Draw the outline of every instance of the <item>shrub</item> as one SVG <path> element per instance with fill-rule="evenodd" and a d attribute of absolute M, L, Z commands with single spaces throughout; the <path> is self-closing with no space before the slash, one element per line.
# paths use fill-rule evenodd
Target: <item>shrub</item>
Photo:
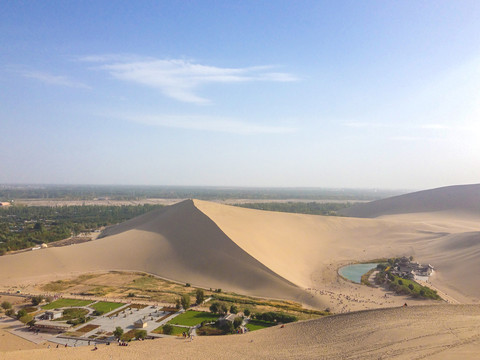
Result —
<path fill-rule="evenodd" d="M 5 313 L 7 316 L 11 316 L 11 317 L 15 316 L 15 311 L 12 309 L 7 309 L 5 312 Z"/>
<path fill-rule="evenodd" d="M 197 289 L 196 292 L 196 304 L 200 304 L 204 302 L 205 298 L 204 291 L 201 289 Z"/>
<path fill-rule="evenodd" d="M 246 317 L 250 316 L 250 311 L 248 308 L 243 311 L 245 316 L 248 316 Z"/>
<path fill-rule="evenodd" d="M 117 326 L 113 332 L 113 335 L 116 337 L 114 338 L 120 339 L 124 332 L 124 330 L 119 326 Z"/>
<path fill-rule="evenodd" d="M 131 292 L 126 296 L 129 297 L 135 297 L 135 294 Z"/>
<path fill-rule="evenodd" d="M 12 308 L 12 304 L 10 302 L 6 301 L 4 301 L 3 303 L 2 301 L 1 307 L 5 310 L 11 309 Z"/>
<path fill-rule="evenodd" d="M 136 330 L 135 333 L 135 337 L 138 339 L 145 339 L 147 335 L 147 331 L 145 330 Z"/>
<path fill-rule="evenodd" d="M 211 312 L 215 314 L 219 313 L 220 307 L 220 303 L 218 302 L 213 302 L 209 308 Z"/>
<path fill-rule="evenodd" d="M 43 296 L 33 296 L 31 299 L 33 305 L 36 306 L 40 304 L 43 300 L 44 299 Z"/>
<path fill-rule="evenodd" d="M 26 310 L 22 309 L 18 311 L 16 315 L 17 319 L 19 319 L 27 315 L 27 314 Z"/>
<path fill-rule="evenodd" d="M 231 305 L 230 309 L 230 313 L 235 314 L 239 313 L 238 312 L 238 308 L 237 306 L 233 304 L 234 305 Z"/>
<path fill-rule="evenodd" d="M 409 289 L 413 291 L 414 289 L 414 285 L 410 283 L 408 286 Z"/>
<path fill-rule="evenodd" d="M 243 321 L 243 319 L 239 317 L 237 317 L 234 319 L 233 326 L 236 329 L 241 326 L 241 325 Z"/>
<path fill-rule="evenodd" d="M 163 327 L 163 333 L 167 335 L 171 335 L 172 334 L 174 329 L 173 325 L 169 324 L 165 324 Z"/>
<path fill-rule="evenodd" d="M 190 283 L 186 283 L 185 286 L 186 287 L 191 287 L 191 284 Z"/>
<path fill-rule="evenodd" d="M 403 281 L 400 279 L 398 279 L 398 283 L 399 285 L 403 285 Z"/>
<path fill-rule="evenodd" d="M 23 323 L 26 324 L 33 320 L 33 317 L 31 315 L 27 314 L 23 316 L 18 319 Z"/>
<path fill-rule="evenodd" d="M 228 321 L 224 321 L 220 322 L 217 322 L 217 327 L 221 329 L 225 334 L 232 333 L 234 332 L 234 326 L 232 322 Z"/>
<path fill-rule="evenodd" d="M 181 302 L 182 307 L 186 310 L 187 309 L 190 307 L 190 299 L 189 295 L 185 294 L 183 294 L 180 300 Z"/>

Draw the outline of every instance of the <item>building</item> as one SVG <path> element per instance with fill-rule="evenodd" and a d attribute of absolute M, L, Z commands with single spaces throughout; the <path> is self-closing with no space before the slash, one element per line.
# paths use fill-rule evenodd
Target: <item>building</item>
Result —
<path fill-rule="evenodd" d="M 139 329 L 143 329 L 143 328 L 147 327 L 148 323 L 142 319 L 140 319 L 134 322 L 134 327 Z"/>
<path fill-rule="evenodd" d="M 398 260 L 395 264 L 394 268 L 392 271 L 393 274 L 407 279 L 413 279 L 413 280 L 417 279 L 427 281 L 429 276 L 433 274 L 434 268 L 431 264 L 423 265 L 417 262 L 411 262 L 408 258 L 404 256 Z"/>
<path fill-rule="evenodd" d="M 69 329 L 73 326 L 68 324 L 50 321 L 46 320 L 41 320 L 43 321 L 36 321 L 34 327 L 35 329 L 46 331 L 61 332 L 69 330 Z"/>
<path fill-rule="evenodd" d="M 57 319 L 62 317 L 63 315 L 62 311 L 47 311 L 42 315 L 42 319 L 45 320 L 52 320 Z"/>

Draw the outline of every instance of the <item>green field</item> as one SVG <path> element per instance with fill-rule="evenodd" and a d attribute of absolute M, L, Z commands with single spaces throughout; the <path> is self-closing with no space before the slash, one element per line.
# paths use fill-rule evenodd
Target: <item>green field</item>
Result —
<path fill-rule="evenodd" d="M 122 303 L 110 302 L 97 302 L 99 303 L 92 304 L 90 307 L 94 309 L 99 313 L 102 314 L 107 313 L 116 309 L 126 304 Z"/>
<path fill-rule="evenodd" d="M 186 312 L 177 316 L 173 319 L 167 323 L 174 325 L 179 325 L 194 326 L 201 323 L 203 321 L 216 321 L 220 316 L 207 312 L 193 311 L 186 311 Z"/>
<path fill-rule="evenodd" d="M 180 335 L 184 332 L 188 332 L 189 329 L 184 327 L 173 326 L 173 331 L 171 335 Z M 163 326 L 161 326 L 152 331 L 154 333 L 163 334 Z"/>
<path fill-rule="evenodd" d="M 68 307 L 79 307 L 86 306 L 92 303 L 94 301 L 89 300 L 67 299 L 59 299 L 57 300 L 52 302 L 42 307 L 43 309 L 48 310 L 59 308 Z"/>
<path fill-rule="evenodd" d="M 268 327 L 274 326 L 276 324 L 260 320 L 250 320 L 246 325 L 245 327 L 251 331 L 253 331 L 261 329 Z"/>

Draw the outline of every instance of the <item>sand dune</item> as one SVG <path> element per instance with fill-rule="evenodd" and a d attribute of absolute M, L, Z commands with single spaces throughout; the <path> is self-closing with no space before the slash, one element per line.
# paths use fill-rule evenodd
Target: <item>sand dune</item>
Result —
<path fill-rule="evenodd" d="M 390 256 L 414 255 L 419 262 L 431 262 L 438 270 L 433 280 L 438 288 L 464 302 L 474 302 L 480 300 L 480 284 L 478 280 L 480 245 L 478 233 L 480 229 L 480 217 L 472 212 L 466 217 L 446 212 L 416 213 L 383 216 L 378 219 L 331 217 L 261 211 L 196 200 L 189 200 L 146 214 L 108 229 L 100 240 L 59 248 L 53 248 L 0 257 L 0 285 L 6 286 L 28 281 L 40 281 L 82 272 L 105 270 L 132 270 L 149 272 L 167 278 L 209 288 L 218 288 L 252 295 L 296 300 L 319 308 L 330 307 L 335 311 L 342 311 L 396 305 L 390 302 L 375 300 L 384 296 L 380 289 L 371 289 L 346 283 L 337 277 L 337 269 L 341 264 Z"/>
<path fill-rule="evenodd" d="M 66 247 L 53 248 L 0 257 L 0 272 L 4 278 L 0 282 L 4 285 L 10 285 L 27 281 L 38 281 L 75 272 L 83 272 L 103 270 L 135 270 L 148 272 L 172 279 L 210 288 L 219 288 L 266 297 L 295 299 L 308 302 L 312 305 L 320 305 L 315 299 L 307 299 L 305 293 L 294 284 L 282 278 L 236 245 L 205 215 L 194 206 L 192 201 L 185 201 L 172 206 L 146 214 L 106 230 L 104 238 L 94 241 Z"/>
<path fill-rule="evenodd" d="M 480 230 L 479 218 L 451 219 L 444 214 L 421 219 L 390 216 L 384 219 L 364 219 L 315 216 L 269 212 L 246 209 L 195 200 L 195 205 L 216 222 L 219 227 L 244 250 L 281 276 L 303 287 L 321 289 L 336 282 L 335 266 L 341 263 L 402 255 L 413 255 L 421 262 L 432 263 L 437 267 L 436 285 L 447 292 L 454 292 L 465 301 L 474 301 L 480 299 L 480 283 L 475 275 L 479 265 L 480 242 L 472 230 Z"/>
<path fill-rule="evenodd" d="M 480 184 L 474 184 L 470 185 L 461 185 L 445 187 L 411 193 L 366 203 L 357 204 L 339 212 L 343 215 L 353 217 L 372 218 L 384 215 L 411 213 L 418 213 L 444 211 L 451 211 L 463 213 L 469 213 L 480 214 Z"/>
<path fill-rule="evenodd" d="M 126 359 L 245 359 L 249 358 L 262 359 L 428 359 L 477 359 L 480 352 L 480 305 L 450 305 L 448 306 L 428 306 L 386 309 L 360 312 L 334 316 L 315 320 L 289 324 L 284 328 L 276 327 L 242 335 L 197 338 L 192 342 L 173 338 L 133 343 L 130 347 L 108 346 L 100 346 L 98 351 L 91 351 L 93 347 L 32 350 L 8 352 L 3 354 L 3 359 L 68 359 L 109 359 L 113 358 Z"/>

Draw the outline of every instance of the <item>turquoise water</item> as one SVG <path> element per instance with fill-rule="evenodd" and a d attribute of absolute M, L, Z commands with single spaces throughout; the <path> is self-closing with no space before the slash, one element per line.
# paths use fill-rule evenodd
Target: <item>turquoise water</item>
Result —
<path fill-rule="evenodd" d="M 348 265 L 340 268 L 339 270 L 339 274 L 345 278 L 356 283 L 361 283 L 361 276 L 368 272 L 370 270 L 374 268 L 379 264 L 375 263 L 369 263 L 367 264 L 360 264 Z"/>

